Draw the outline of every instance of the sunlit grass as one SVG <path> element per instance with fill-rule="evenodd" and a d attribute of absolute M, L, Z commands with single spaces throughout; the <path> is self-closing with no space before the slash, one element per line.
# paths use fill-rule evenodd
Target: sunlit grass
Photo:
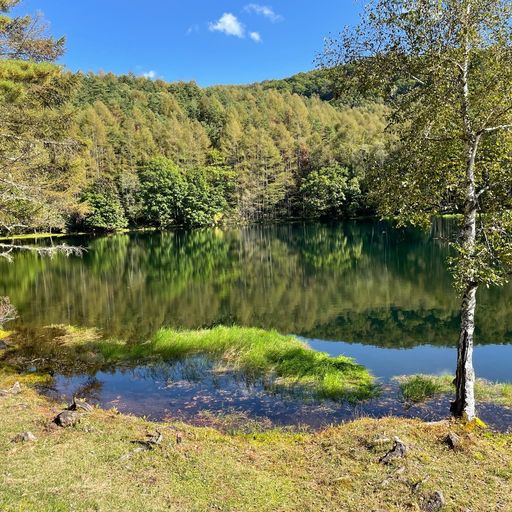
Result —
<path fill-rule="evenodd" d="M 2 340 L 8 337 L 11 333 L 12 332 L 8 331 L 0 329 L 0 340 Z"/>
<path fill-rule="evenodd" d="M 165 329 L 158 332 L 151 341 L 144 344 L 132 345 L 108 342 L 101 343 L 100 350 L 106 361 L 116 361 L 123 360 L 142 361 L 157 357 L 162 360 L 173 360 L 185 358 L 197 354 L 203 354 L 221 362 L 229 369 L 242 372 L 250 377 L 268 379 L 276 389 L 301 389 L 321 398 L 352 401 L 366 399 L 375 395 L 378 390 L 369 371 L 350 358 L 342 356 L 332 357 L 325 353 L 317 352 L 309 348 L 306 344 L 291 336 L 284 336 L 274 331 L 237 327 L 217 327 L 211 330 L 181 331 Z"/>
<path fill-rule="evenodd" d="M 412 376 L 407 376 L 397 377 L 402 395 L 404 400 L 416 403 L 422 402 L 439 395 L 446 394 L 453 394 L 454 390 L 453 381 L 454 377 L 450 375 L 432 376 L 434 375 L 416 375 Z M 482 379 L 477 379 L 475 385 L 475 396 L 478 401 L 490 402 L 501 405 L 512 407 L 512 383 L 497 383 Z"/>

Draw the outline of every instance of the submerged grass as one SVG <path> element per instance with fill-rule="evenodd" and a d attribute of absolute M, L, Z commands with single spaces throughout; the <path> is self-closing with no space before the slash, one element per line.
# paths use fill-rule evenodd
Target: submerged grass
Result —
<path fill-rule="evenodd" d="M 376 420 L 365 418 L 316 433 L 293 433 L 274 430 L 264 432 L 223 434 L 214 429 L 175 423 L 152 423 L 142 419 L 98 409 L 84 416 L 76 427 L 65 429 L 52 426 L 52 419 L 62 408 L 37 394 L 22 378 L 22 392 L 17 395 L 0 398 L 0 508 L 3 512 L 110 511 L 137 512 L 197 512 L 218 511 L 255 512 L 336 511 L 353 512 L 385 510 L 391 512 L 422 510 L 432 492 L 441 491 L 446 499 L 445 511 L 452 512 L 467 510 L 484 512 L 512 510 L 512 436 L 469 430 L 464 425 L 445 422 L 429 424 L 420 421 L 391 418 Z M 396 435 L 410 447 L 407 457 L 384 465 L 377 462 L 392 446 Z M 138 441 L 158 430 L 163 434 L 163 442 L 152 450 L 134 453 Z M 456 453 L 447 447 L 444 440 L 450 431 L 457 433 L 463 442 Z M 18 433 L 31 431 L 38 440 L 26 443 L 11 442 Z M 0 390 L 12 385 L 14 375 L 0 376 Z"/>
<path fill-rule="evenodd" d="M 453 381 L 453 376 L 449 375 L 434 376 L 432 375 L 415 375 L 411 376 L 403 376 L 397 378 L 403 398 L 407 401 L 418 403 L 442 394 L 451 394 L 454 392 Z M 475 386 L 475 395 L 477 400 L 489 402 L 504 406 L 512 407 L 512 383 L 494 383 L 484 379 L 477 379 Z"/>

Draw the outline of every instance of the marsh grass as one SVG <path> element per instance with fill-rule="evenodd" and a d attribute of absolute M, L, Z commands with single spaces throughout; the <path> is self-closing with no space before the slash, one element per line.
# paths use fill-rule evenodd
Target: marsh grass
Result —
<path fill-rule="evenodd" d="M 406 402 L 420 403 L 443 393 L 444 389 L 443 384 L 433 377 L 422 375 L 418 375 L 410 377 L 402 378 L 399 381 L 400 390 L 403 398 Z"/>
<path fill-rule="evenodd" d="M 403 376 L 395 378 L 399 383 L 401 394 L 405 401 L 417 403 L 422 402 L 440 395 L 452 395 L 454 391 L 453 382 L 453 376 L 449 375 L 434 376 L 432 375 L 416 375 L 412 376 Z M 483 379 L 476 379 L 475 390 L 476 399 L 480 401 L 493 403 L 504 406 L 512 407 L 512 383 L 496 383 Z"/>
<path fill-rule="evenodd" d="M 217 327 L 209 330 L 181 331 L 166 329 L 161 330 L 147 343 L 135 345 L 122 343 L 104 342 L 99 347 L 102 355 L 106 361 L 124 361 L 128 360 L 138 362 L 156 358 L 163 360 L 178 360 L 200 354 L 210 357 L 220 362 L 229 370 L 242 372 L 251 378 L 264 378 L 276 391 L 293 390 L 300 390 L 320 398 L 354 401 L 367 399 L 376 395 L 378 389 L 371 374 L 363 367 L 350 358 L 342 356 L 332 357 L 325 353 L 317 352 L 309 348 L 306 344 L 291 336 L 285 336 L 273 331 L 250 328 L 234 327 Z"/>
<path fill-rule="evenodd" d="M 216 364 L 216 370 L 238 372 L 250 379 L 261 379 L 267 389 L 310 397 L 354 402 L 367 399 L 377 395 L 379 389 L 369 371 L 350 358 L 342 356 L 334 357 L 313 350 L 293 336 L 285 336 L 276 332 L 252 328 L 232 327 L 217 327 L 212 329 L 191 331 L 161 330 L 151 339 L 144 343 L 132 343 L 103 339 L 100 332 L 94 329 L 85 329 L 63 326 L 50 326 L 38 331 L 28 330 L 15 336 L 16 345 L 5 361 L 20 369 L 29 366 L 23 362 L 37 359 L 43 361 L 40 371 L 57 371 L 64 374 L 70 374 L 87 371 L 91 372 L 120 365 L 144 365 L 159 362 L 172 362 L 189 359 L 200 354 Z"/>

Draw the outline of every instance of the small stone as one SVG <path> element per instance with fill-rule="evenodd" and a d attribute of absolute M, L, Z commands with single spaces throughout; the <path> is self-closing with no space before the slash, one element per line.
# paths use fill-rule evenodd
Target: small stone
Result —
<path fill-rule="evenodd" d="M 79 399 L 73 398 L 73 399 L 72 403 L 68 406 L 68 411 L 76 411 L 80 409 L 86 412 L 91 412 L 94 408 L 83 399 Z"/>
<path fill-rule="evenodd" d="M 28 431 L 16 435 L 12 440 L 12 442 L 16 443 L 27 442 L 32 442 L 37 440 L 37 438 L 29 431 Z"/>
<path fill-rule="evenodd" d="M 7 393 L 12 395 L 16 395 L 20 393 L 21 393 L 21 386 L 19 382 L 17 381 L 11 388 L 7 390 Z"/>
<path fill-rule="evenodd" d="M 82 415 L 74 411 L 65 410 L 55 417 L 54 423 L 61 427 L 65 427 L 64 428 L 72 426 L 79 422 Z"/>
<path fill-rule="evenodd" d="M 10 389 L 4 390 L 0 390 L 0 395 L 1 397 L 5 397 L 11 395 L 16 395 L 20 393 L 21 393 L 21 386 L 19 382 L 17 381 Z"/>
<path fill-rule="evenodd" d="M 458 450 L 462 448 L 462 439 L 458 435 L 451 431 L 445 439 L 445 443 L 449 446 L 448 447 L 454 450 Z"/>
<path fill-rule="evenodd" d="M 384 464 L 388 464 L 392 460 L 396 458 L 404 458 L 407 454 L 408 448 L 398 437 L 394 437 L 394 444 L 393 448 L 382 457 L 380 458 L 379 463 Z"/>
<path fill-rule="evenodd" d="M 437 512 L 441 510 L 444 506 L 446 502 L 444 496 L 440 491 L 436 491 L 429 497 L 422 509 L 425 512 Z"/>
<path fill-rule="evenodd" d="M 19 382 L 16 382 L 9 391 L 12 395 L 16 395 L 20 393 L 21 393 L 21 386 Z"/>

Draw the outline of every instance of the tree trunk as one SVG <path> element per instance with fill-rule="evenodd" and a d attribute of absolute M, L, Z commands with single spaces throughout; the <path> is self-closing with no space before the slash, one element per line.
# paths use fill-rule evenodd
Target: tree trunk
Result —
<path fill-rule="evenodd" d="M 457 368 L 455 381 L 456 393 L 455 401 L 451 405 L 451 411 L 454 416 L 471 420 L 475 418 L 475 398 L 474 394 L 475 376 L 473 365 L 473 352 L 475 319 L 477 283 L 471 271 L 466 277 L 466 286 L 463 294 L 461 308 L 461 325 L 458 346 Z M 462 244 L 467 256 L 471 259 L 475 257 L 477 206 L 478 202 L 475 187 L 475 162 L 480 139 L 479 135 L 471 139 L 467 144 L 467 160 L 466 164 L 467 182 L 467 187 L 464 214 L 464 223 L 462 233 Z"/>
<path fill-rule="evenodd" d="M 464 293 L 461 308 L 461 327 L 458 348 L 457 366 L 455 382 L 456 392 L 456 399 L 451 405 L 451 411 L 454 416 L 472 420 L 475 416 L 475 398 L 474 393 L 475 375 L 473 364 L 474 321 L 475 315 L 477 286 L 474 284 L 470 284 Z"/>

